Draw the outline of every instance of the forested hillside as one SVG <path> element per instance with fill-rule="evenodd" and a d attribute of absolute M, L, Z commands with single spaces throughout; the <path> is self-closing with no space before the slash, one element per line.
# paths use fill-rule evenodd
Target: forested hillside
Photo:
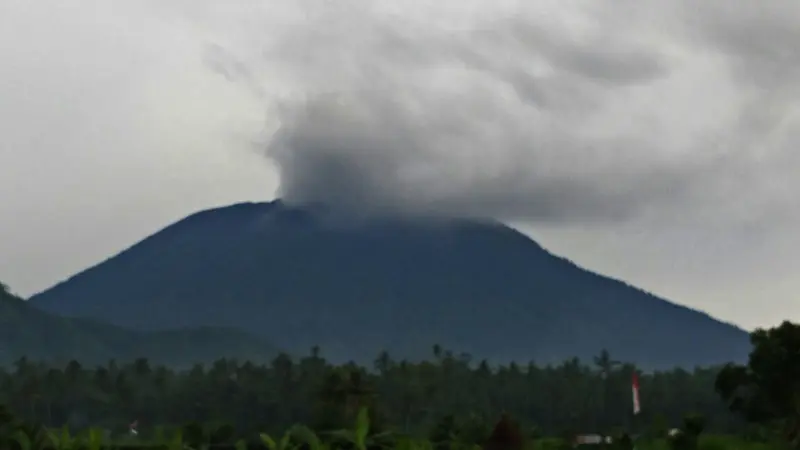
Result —
<path fill-rule="evenodd" d="M 156 362 L 173 366 L 186 366 L 223 357 L 249 358 L 255 361 L 269 361 L 277 352 L 274 348 L 261 340 L 238 330 L 206 327 L 155 332 L 134 331 L 93 320 L 61 317 L 41 311 L 11 293 L 5 285 L 0 284 L 0 365 L 8 365 L 22 357 L 37 361 L 41 360 L 50 363 L 64 363 L 77 358 L 86 364 L 105 363 L 111 359 L 129 361 L 142 356 L 150 358 Z"/>

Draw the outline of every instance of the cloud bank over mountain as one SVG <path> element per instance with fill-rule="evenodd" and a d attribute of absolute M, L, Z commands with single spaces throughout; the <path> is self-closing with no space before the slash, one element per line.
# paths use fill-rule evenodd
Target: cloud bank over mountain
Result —
<path fill-rule="evenodd" d="M 708 309 L 742 323 L 767 323 L 800 315 L 796 298 L 800 265 L 798 151 L 800 3 L 788 0 L 756 3 L 743 0 L 673 1 L 471 1 L 159 0 L 107 2 L 88 0 L 79 6 L 44 0 L 37 2 L 9 1 L 0 6 L 0 120 L 0 167 L 10 168 L 0 178 L 0 206 L 8 220 L 0 222 L 0 278 L 21 294 L 33 293 L 102 259 L 177 218 L 208 207 L 283 195 L 298 202 L 326 202 L 364 211 L 495 216 L 529 232 L 549 248 L 601 272 L 625 278 L 675 300 Z"/>
<path fill-rule="evenodd" d="M 712 2 L 699 8 L 682 2 L 587 2 L 489 3 L 421 2 L 400 8 L 390 2 L 309 2 L 298 2 L 296 9 L 308 13 L 295 25 L 278 31 L 271 21 L 256 29 L 242 31 L 252 45 L 218 44 L 207 47 L 209 66 L 251 89 L 272 108 L 277 132 L 265 142 L 265 153 L 279 166 L 282 193 L 289 199 L 348 205 L 358 208 L 463 215 L 484 215 L 535 222 L 622 222 L 646 216 L 703 220 L 739 214 L 763 215 L 772 220 L 793 204 L 790 186 L 776 186 L 775 178 L 789 179 L 789 168 L 800 164 L 800 154 L 791 151 L 798 124 L 791 95 L 797 92 L 797 52 L 791 44 L 799 36 L 796 7 L 779 4 L 741 9 Z"/>

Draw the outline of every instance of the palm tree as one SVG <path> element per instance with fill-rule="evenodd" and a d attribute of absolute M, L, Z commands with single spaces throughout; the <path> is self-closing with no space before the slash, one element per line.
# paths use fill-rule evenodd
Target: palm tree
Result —
<path fill-rule="evenodd" d="M 384 350 L 379 355 L 374 362 L 374 368 L 382 375 L 386 375 L 392 364 L 391 358 L 388 352 Z"/>
<path fill-rule="evenodd" d="M 616 360 L 611 359 L 609 351 L 606 349 L 602 349 L 600 355 L 594 357 L 594 363 L 600 370 L 601 374 L 604 378 L 608 376 L 613 369 L 621 364 L 621 362 Z"/>
<path fill-rule="evenodd" d="M 601 402 L 600 408 L 603 419 L 599 422 L 604 423 L 608 414 L 607 408 L 608 402 L 608 380 L 610 375 L 616 367 L 620 365 L 621 361 L 613 360 L 610 356 L 608 349 L 602 349 L 600 355 L 594 357 L 594 364 L 600 369 L 601 385 L 601 394 L 600 398 Z"/>
<path fill-rule="evenodd" d="M 437 361 L 440 361 L 442 357 L 442 348 L 439 344 L 435 344 L 432 349 L 433 353 L 434 356 Z"/>

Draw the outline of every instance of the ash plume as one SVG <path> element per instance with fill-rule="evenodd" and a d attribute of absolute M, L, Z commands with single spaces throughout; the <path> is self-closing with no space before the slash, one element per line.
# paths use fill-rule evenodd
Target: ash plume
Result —
<path fill-rule="evenodd" d="M 515 2 L 472 3 L 462 8 L 421 3 L 399 11 L 388 2 L 344 2 L 334 4 L 303 2 L 304 18 L 263 29 L 277 30 L 252 50 L 219 44 L 208 49 L 217 71 L 257 92 L 268 104 L 274 129 L 263 149 L 279 170 L 282 198 L 292 202 L 321 203 L 365 212 L 491 217 L 532 222 L 618 222 L 644 217 L 707 217 L 731 209 L 730 198 L 748 201 L 750 193 L 767 188 L 765 173 L 781 173 L 800 158 L 789 151 L 789 138 L 798 129 L 786 97 L 798 92 L 794 78 L 764 75 L 764 52 L 750 51 L 764 43 L 757 39 L 742 47 L 740 32 L 730 22 L 738 19 L 710 6 L 701 9 L 696 27 L 687 25 L 690 11 L 683 3 L 633 2 L 571 10 L 547 3 L 529 8 Z M 772 72 L 798 68 L 789 61 L 775 60 Z M 786 38 L 791 28 L 772 26 Z M 757 204 L 754 208 L 772 208 L 778 205 Z"/>

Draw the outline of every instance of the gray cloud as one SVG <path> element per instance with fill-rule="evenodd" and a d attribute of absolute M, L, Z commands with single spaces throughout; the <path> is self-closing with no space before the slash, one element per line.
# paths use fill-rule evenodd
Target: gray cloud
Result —
<path fill-rule="evenodd" d="M 387 14 L 384 2 L 372 7 L 347 2 L 318 12 L 302 25 L 276 38 L 272 32 L 258 52 L 236 59 L 222 45 L 209 48 L 217 57 L 214 67 L 262 94 L 256 81 L 258 70 L 281 75 L 294 89 L 282 98 L 274 120 L 280 124 L 265 152 L 279 167 L 282 194 L 291 201 L 329 203 L 365 210 L 486 216 L 538 222 L 624 222 L 655 214 L 663 220 L 698 212 L 698 219 L 723 212 L 725 199 L 737 198 L 755 209 L 763 208 L 764 173 L 799 161 L 786 146 L 770 142 L 788 113 L 787 90 L 793 89 L 794 79 L 786 78 L 781 86 L 768 87 L 758 75 L 768 59 L 785 71 L 798 66 L 786 55 L 797 50 L 789 43 L 796 17 L 777 10 L 755 25 L 744 15 L 717 14 L 730 8 L 717 5 L 696 11 L 654 2 L 644 6 L 627 5 L 620 17 L 600 8 L 572 11 L 516 6 L 463 16 L 455 28 L 442 27 L 439 15 L 421 19 Z M 774 42 L 771 36 L 742 39 L 765 26 L 785 40 Z M 758 90 L 741 84 L 749 69 Z"/>
<path fill-rule="evenodd" d="M 737 2 L 734 8 L 729 7 L 730 3 L 718 0 L 712 0 L 694 5 L 693 16 L 698 23 L 693 30 L 698 37 L 711 47 L 724 53 L 742 81 L 751 82 L 766 88 L 796 80 L 800 66 L 800 49 L 793 43 L 800 39 L 800 30 L 797 25 L 797 21 L 800 16 L 800 6 L 796 2 L 784 1 L 777 1 L 765 3 Z"/>

